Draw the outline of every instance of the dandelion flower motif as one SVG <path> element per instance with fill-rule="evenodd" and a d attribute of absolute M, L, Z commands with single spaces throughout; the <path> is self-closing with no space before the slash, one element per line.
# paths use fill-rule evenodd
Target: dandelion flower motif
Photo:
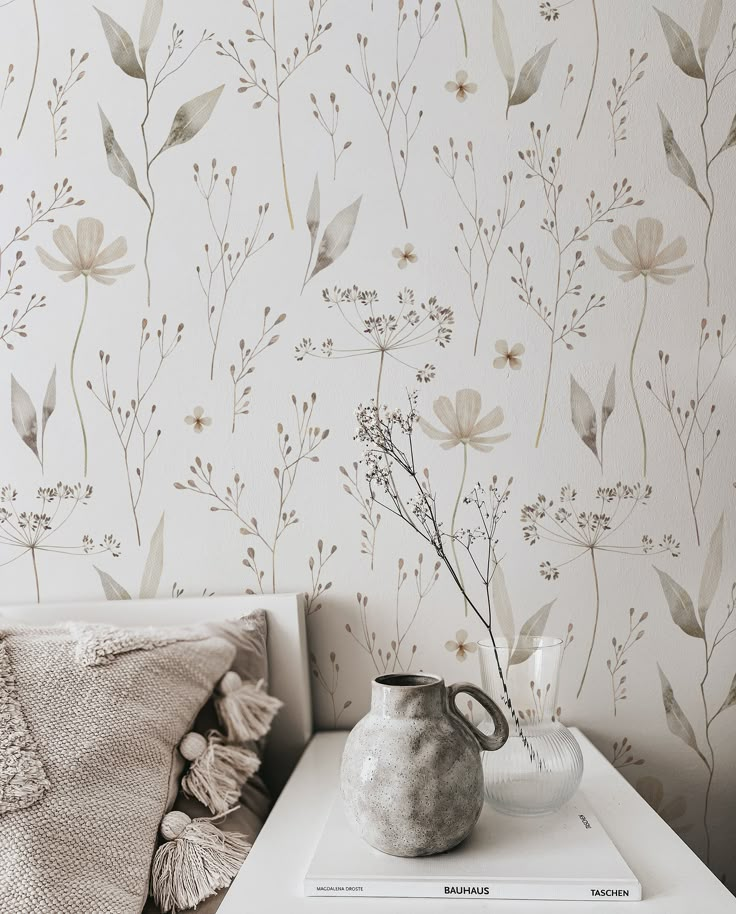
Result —
<path fill-rule="evenodd" d="M 62 273 L 60 279 L 68 283 L 81 275 L 90 277 L 100 283 L 109 285 L 115 282 L 115 277 L 130 272 L 134 266 L 107 267 L 107 265 L 125 256 L 127 252 L 127 242 L 121 235 L 101 251 L 104 234 L 104 226 L 98 219 L 87 217 L 78 221 L 76 239 L 68 225 L 62 225 L 55 230 L 52 237 L 56 246 L 67 261 L 61 261 L 51 256 L 40 246 L 36 248 L 39 258 L 47 268 Z"/>
<path fill-rule="evenodd" d="M 440 441 L 443 449 L 451 449 L 461 444 L 468 445 L 477 451 L 490 452 L 494 445 L 508 438 L 509 433 L 488 437 L 486 433 L 499 427 L 504 421 L 503 410 L 498 406 L 481 418 L 481 394 L 473 389 L 464 389 L 457 392 L 454 406 L 448 397 L 443 396 L 434 401 L 433 411 L 447 431 L 436 428 L 420 417 L 419 422 L 421 428 L 430 438 Z"/>
<path fill-rule="evenodd" d="M 445 86 L 446 90 L 455 94 L 456 99 L 460 102 L 464 102 L 468 94 L 474 94 L 477 90 L 477 84 L 468 81 L 468 75 L 466 71 L 461 70 L 456 73 L 455 80 L 446 82 Z"/>
<path fill-rule="evenodd" d="M 465 662 L 468 654 L 477 652 L 477 643 L 472 641 L 468 641 L 468 633 L 464 630 L 458 630 L 455 636 L 455 640 L 449 640 L 444 644 L 447 650 L 455 653 L 456 659 L 460 662 Z"/>
<path fill-rule="evenodd" d="M 691 269 L 691 265 L 676 267 L 668 267 L 687 253 L 687 246 L 684 238 L 680 236 L 662 249 L 664 232 L 662 223 L 656 219 L 648 217 L 638 220 L 636 227 L 636 238 L 628 226 L 620 225 L 612 232 L 612 239 L 619 252 L 623 255 L 624 261 L 617 260 L 600 247 L 596 247 L 596 251 L 601 261 L 608 269 L 621 273 L 620 280 L 627 282 L 642 276 L 648 277 L 661 284 L 673 284 L 676 276 L 686 273 Z"/>
<path fill-rule="evenodd" d="M 525 347 L 520 343 L 515 343 L 510 349 L 506 340 L 498 340 L 495 345 L 495 349 L 499 356 L 493 360 L 493 367 L 499 369 L 509 367 L 513 370 L 520 370 L 522 366 L 522 361 L 521 357 L 525 351 Z"/>
<path fill-rule="evenodd" d="M 544 0 L 544 2 L 540 2 L 539 8 L 540 14 L 545 21 L 556 21 L 560 18 L 559 9 L 553 6 L 548 0 Z"/>
<path fill-rule="evenodd" d="M 405 269 L 408 265 L 416 262 L 418 258 L 414 251 L 414 245 L 410 243 L 406 243 L 403 248 L 395 247 L 392 251 L 392 256 L 397 259 L 399 269 Z"/>
<path fill-rule="evenodd" d="M 186 424 L 193 427 L 195 433 L 202 433 L 203 429 L 212 425 L 212 419 L 204 415 L 204 410 L 202 406 L 198 406 L 193 409 L 192 415 L 187 415 L 184 420 Z"/>

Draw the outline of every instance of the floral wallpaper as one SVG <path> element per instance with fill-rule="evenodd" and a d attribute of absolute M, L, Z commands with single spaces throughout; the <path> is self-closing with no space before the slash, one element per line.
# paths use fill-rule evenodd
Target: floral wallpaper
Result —
<path fill-rule="evenodd" d="M 450 679 L 478 678 L 476 641 L 484 634 L 434 555 L 370 498 L 354 424 L 359 402 L 401 406 L 415 389 L 421 421 L 415 439 L 448 533 L 468 525 L 465 499 L 477 483 L 505 479 L 492 610 L 502 633 L 530 622 L 565 641 L 558 705 L 721 878 L 736 884 L 733 811 L 736 788 L 736 565 L 734 557 L 736 338 L 733 187 L 736 174 L 736 4 L 731 0 L 563 0 L 223 0 L 208 4 L 167 0 L 5 1 L 0 6 L 0 338 L 2 342 L 0 576 L 5 601 L 299 590 L 306 594 L 315 708 L 321 727 L 348 726 L 367 710 L 369 677 L 386 670 L 435 669 Z"/>

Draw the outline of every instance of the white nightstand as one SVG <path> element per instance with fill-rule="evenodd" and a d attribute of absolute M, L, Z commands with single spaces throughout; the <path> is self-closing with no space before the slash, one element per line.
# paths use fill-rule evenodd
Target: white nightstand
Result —
<path fill-rule="evenodd" d="M 468 914 L 478 910 L 498 914 L 585 914 L 615 911 L 617 902 L 534 902 L 491 900 L 305 898 L 302 893 L 303 878 L 337 791 L 340 758 L 347 734 L 343 732 L 320 733 L 313 737 L 260 834 L 249 857 L 220 907 L 219 914 L 298 914 L 302 912 L 324 912 L 330 914 Z M 644 914 L 736 914 L 736 899 L 579 731 L 574 731 L 584 753 L 585 769 L 582 787 L 607 831 L 643 885 L 644 901 L 632 903 L 634 911 Z"/>

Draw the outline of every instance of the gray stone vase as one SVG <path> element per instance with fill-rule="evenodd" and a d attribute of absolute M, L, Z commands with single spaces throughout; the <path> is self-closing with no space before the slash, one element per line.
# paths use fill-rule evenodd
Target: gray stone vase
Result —
<path fill-rule="evenodd" d="M 412 857 L 443 853 L 460 843 L 470 834 L 480 815 L 483 803 L 483 772 L 480 752 L 501 749 L 510 734 L 505 716 L 489 696 L 471 683 L 457 683 L 447 688 L 442 677 L 426 674 L 390 674 L 373 679 L 370 712 L 358 722 L 348 737 L 341 763 L 341 790 L 346 816 L 352 828 L 371 846 L 390 855 Z M 465 719 L 456 706 L 456 696 L 462 691 L 477 701 L 488 711 L 496 729 L 490 734 L 483 733 Z"/>

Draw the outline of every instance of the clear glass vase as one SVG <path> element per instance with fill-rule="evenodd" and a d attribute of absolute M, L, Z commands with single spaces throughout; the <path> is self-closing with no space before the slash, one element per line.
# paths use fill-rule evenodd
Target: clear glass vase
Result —
<path fill-rule="evenodd" d="M 496 638 L 496 652 L 490 639 L 478 642 L 482 686 L 503 710 L 509 722 L 510 736 L 505 746 L 496 752 L 483 754 L 485 798 L 495 809 L 511 815 L 536 816 L 554 812 L 572 797 L 580 783 L 583 771 L 582 753 L 575 737 L 557 718 L 557 691 L 563 641 L 550 637 L 521 636 L 512 643 Z M 507 706 L 498 666 L 504 675 L 512 705 L 520 724 L 519 731 Z"/>

